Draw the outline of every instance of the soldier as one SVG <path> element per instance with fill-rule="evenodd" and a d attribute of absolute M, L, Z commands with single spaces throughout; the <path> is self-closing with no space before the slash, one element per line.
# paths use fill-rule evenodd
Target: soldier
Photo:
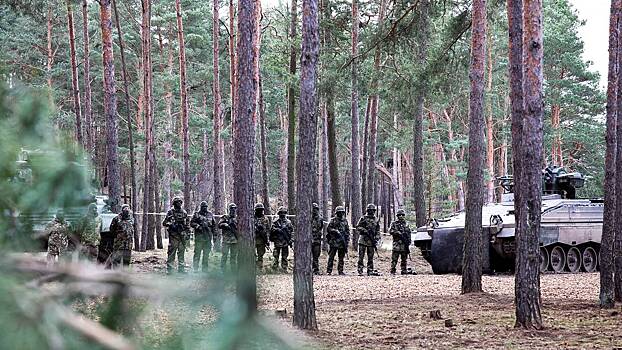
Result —
<path fill-rule="evenodd" d="M 331 274 L 333 269 L 333 265 L 335 254 L 338 254 L 338 263 L 337 268 L 339 275 L 345 275 L 343 270 L 344 266 L 344 258 L 348 250 L 350 235 L 350 230 L 348 222 L 345 216 L 345 208 L 342 206 L 337 206 L 335 210 L 335 216 L 331 218 L 331 220 L 327 228 L 327 240 L 330 247 L 329 252 L 327 268 L 327 274 Z"/>
<path fill-rule="evenodd" d="M 185 273 L 185 252 L 187 237 L 189 231 L 188 218 L 187 212 L 182 208 L 183 200 L 176 196 L 173 200 L 173 208 L 169 209 L 163 222 L 162 225 L 167 228 L 169 236 L 169 242 L 167 254 L 167 273 L 170 274 L 173 272 L 173 263 L 177 253 L 178 267 L 178 272 Z"/>
<path fill-rule="evenodd" d="M 97 260 L 98 254 L 98 248 L 101 237 L 102 220 L 98 213 L 96 203 L 91 203 L 88 207 L 87 213 L 81 220 L 78 232 L 80 236 L 81 254 L 87 259 L 94 262 Z"/>
<path fill-rule="evenodd" d="M 319 205 L 316 203 L 312 203 L 312 216 L 311 220 L 312 230 L 312 246 L 313 268 L 313 274 L 320 275 L 319 266 L 319 257 L 321 253 L 321 249 L 322 237 L 324 225 L 323 218 L 319 214 Z"/>
<path fill-rule="evenodd" d="M 201 255 L 203 255 L 202 266 L 201 271 L 207 272 L 208 266 L 209 256 L 211 252 L 213 236 L 216 224 L 213 215 L 213 213 L 208 210 L 208 205 L 206 201 L 202 201 L 200 204 L 200 210 L 194 213 L 189 225 L 194 229 L 194 236 L 195 242 L 193 260 L 193 268 L 195 272 L 199 272 L 199 263 L 201 260 Z"/>
<path fill-rule="evenodd" d="M 110 258 L 112 262 L 113 268 L 122 265 L 128 266 L 130 264 L 134 233 L 134 226 L 133 217 L 131 213 L 129 205 L 125 204 L 121 208 L 121 213 L 116 216 L 112 221 L 110 227 L 111 234 L 114 238 L 113 251 Z"/>
<path fill-rule="evenodd" d="M 377 244 L 380 239 L 380 235 L 379 233 L 380 227 L 375 215 L 376 211 L 376 206 L 373 204 L 368 204 L 366 210 L 367 214 L 360 219 L 357 225 L 357 229 L 359 232 L 359 239 L 358 243 L 359 247 L 358 256 L 358 274 L 363 275 L 364 259 L 366 253 L 367 256 L 367 275 L 376 275 L 373 264 L 374 251 L 377 250 Z"/>
<path fill-rule="evenodd" d="M 263 268 L 263 258 L 265 254 L 266 249 L 269 245 L 268 235 L 270 231 L 271 227 L 271 223 L 269 218 L 264 214 L 264 205 L 261 203 L 257 203 L 254 208 L 255 210 L 255 239 L 257 259 L 256 264 L 258 270 L 261 271 Z"/>
<path fill-rule="evenodd" d="M 233 270 L 237 262 L 237 244 L 238 240 L 237 221 L 237 206 L 232 202 L 228 207 L 228 214 L 223 215 L 220 220 L 218 226 L 222 231 L 222 246 L 221 267 L 224 272 L 227 260 L 229 259 L 231 269 Z"/>
<path fill-rule="evenodd" d="M 283 271 L 287 272 L 288 263 L 287 259 L 289 254 L 289 249 L 292 245 L 293 231 L 293 226 L 290 220 L 286 218 L 287 213 L 287 209 L 283 207 L 279 207 L 277 215 L 280 217 L 273 223 L 270 234 L 270 241 L 274 242 L 273 258 L 274 256 L 273 267 L 274 270 L 278 270 L 279 256 L 281 257 L 281 267 Z"/>
<path fill-rule="evenodd" d="M 48 240 L 47 259 L 49 263 L 54 263 L 59 259 L 66 254 L 68 243 L 68 237 L 70 229 L 68 222 L 64 219 L 64 214 L 62 210 L 58 210 L 53 220 L 46 224 L 45 231 L 46 235 L 48 235 Z"/>
<path fill-rule="evenodd" d="M 389 231 L 393 238 L 392 257 L 390 274 L 396 274 L 396 266 L 399 258 L 401 258 L 401 275 L 408 274 L 407 265 L 407 258 L 410 252 L 409 248 L 411 241 L 411 231 L 405 219 L 405 212 L 403 209 L 399 209 L 396 214 L 397 220 L 392 223 Z"/>

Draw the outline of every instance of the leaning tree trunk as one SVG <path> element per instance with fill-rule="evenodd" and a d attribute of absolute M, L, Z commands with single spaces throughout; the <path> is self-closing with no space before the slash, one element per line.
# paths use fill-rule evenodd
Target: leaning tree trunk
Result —
<path fill-rule="evenodd" d="M 118 37 L 122 70 L 122 75 L 124 86 L 125 101 L 127 117 L 128 136 L 130 163 L 131 199 L 132 211 L 135 212 L 138 206 L 138 187 L 136 181 L 136 174 L 135 155 L 133 138 L 131 105 L 130 100 L 128 76 L 125 55 L 124 43 L 122 37 L 122 33 L 116 4 L 116 0 L 112 0 L 112 4 L 114 12 Z M 139 251 L 140 245 L 140 233 L 138 230 L 138 223 L 136 214 L 133 214 L 134 220 L 133 224 L 134 230 L 134 237 L 135 249 Z"/>
<path fill-rule="evenodd" d="M 212 36 L 213 50 L 213 79 L 212 83 L 213 93 L 213 117 L 214 157 L 213 162 L 214 169 L 213 180 L 214 194 L 213 209 L 215 213 L 219 213 L 225 207 L 224 192 L 224 157 L 223 142 L 221 138 L 222 119 L 219 68 L 219 0 L 213 0 L 213 16 L 212 20 L 213 30 Z M 217 251 L 220 248 L 216 247 Z"/>
<path fill-rule="evenodd" d="M 110 0 L 100 0 L 100 15 L 102 35 L 103 72 L 104 92 L 104 114 L 106 118 L 107 172 L 107 178 L 109 198 L 109 204 L 112 212 L 117 213 L 119 210 L 121 191 L 120 165 L 118 158 L 118 125 L 116 111 L 116 97 L 113 50 L 112 33 L 111 4 Z"/>
<path fill-rule="evenodd" d="M 238 0 L 238 27 L 236 79 L 235 85 L 236 89 L 235 98 L 236 114 L 233 122 L 234 168 L 234 201 L 238 207 L 239 219 L 238 224 L 239 240 L 238 245 L 239 249 L 238 262 L 239 269 L 237 285 L 238 297 L 246 303 L 248 309 L 244 314 L 251 318 L 257 310 L 257 297 L 255 269 L 255 239 L 253 219 L 254 213 L 254 168 L 255 146 L 255 124 L 257 93 L 258 89 L 257 73 L 258 47 L 257 43 L 259 36 L 257 23 L 258 19 L 257 8 L 259 0 Z"/>
<path fill-rule="evenodd" d="M 289 209 L 292 214 L 295 210 L 296 199 L 295 186 L 295 175 L 296 170 L 295 147 L 296 116 L 295 107 L 295 89 L 294 84 L 296 72 L 296 59 L 297 55 L 296 51 L 297 5 L 297 0 L 291 0 L 289 37 L 290 43 L 289 70 L 290 75 L 289 79 L 287 95 L 288 101 L 288 129 L 287 148 L 288 152 L 287 159 L 287 192 Z"/>
<path fill-rule="evenodd" d="M 298 159 L 299 167 L 297 186 L 297 206 L 298 211 L 296 223 L 296 244 L 294 248 L 294 270 L 293 274 L 294 292 L 294 307 L 293 324 L 300 329 L 317 330 L 313 284 L 311 244 L 311 201 L 313 194 L 313 188 L 307 185 L 312 182 L 315 171 L 314 153 L 317 136 L 317 104 L 316 100 L 317 65 L 319 54 L 318 0 L 303 0 L 302 35 L 301 68 L 300 97 L 300 117 Z"/>
<path fill-rule="evenodd" d="M 484 103 L 484 79 L 486 55 L 486 0 L 473 0 L 473 16 L 471 49 L 470 80 L 469 129 L 469 154 L 467 177 L 466 219 L 465 226 L 462 271 L 462 294 L 482 291 L 481 277 L 482 273 L 482 210 L 484 199 L 484 179 L 483 175 L 485 151 L 485 141 L 484 136 L 485 124 L 483 107 Z"/>
<path fill-rule="evenodd" d="M 351 172 L 351 196 L 350 200 L 351 204 L 351 222 L 358 223 L 362 213 L 361 190 L 360 159 L 359 122 L 359 103 L 358 80 L 358 43 L 359 27 L 358 0 L 352 0 L 352 45 L 351 54 L 352 58 L 351 77 L 351 131 L 352 135 L 351 142 L 352 159 Z"/>
<path fill-rule="evenodd" d="M 377 128 L 380 97 L 379 96 L 379 79 L 381 59 L 381 48 L 379 44 L 376 48 L 374 58 L 374 70 L 371 85 L 372 97 L 372 102 L 370 112 L 368 155 L 367 184 L 366 203 L 373 203 L 375 198 L 376 180 L 375 182 L 376 166 Z M 381 0 L 378 18 L 378 32 L 382 31 L 386 9 L 387 0 Z"/>
<path fill-rule="evenodd" d="M 423 136 L 424 104 L 425 94 L 428 87 L 422 83 L 425 79 L 421 78 L 415 92 L 415 104 L 413 128 L 413 198 L 417 227 L 425 226 L 427 222 L 425 203 L 424 174 L 424 147 Z M 429 37 L 429 25 L 428 11 L 430 4 L 429 0 L 425 0 L 420 11 L 420 32 L 418 36 L 419 48 L 419 59 L 424 62 L 427 58 L 427 52 Z"/>
<path fill-rule="evenodd" d="M 83 142 L 82 131 L 82 122 L 79 85 L 78 80 L 78 74 L 75 41 L 74 18 L 71 0 L 66 0 L 67 18 L 70 53 L 71 74 L 73 106 L 76 120 L 75 129 L 75 134 L 77 142 L 84 147 L 87 145 Z"/>
<path fill-rule="evenodd" d="M 88 5 L 87 0 L 83 0 L 82 3 L 83 27 L 83 35 L 84 57 L 83 61 L 84 81 L 84 119 L 85 123 L 84 127 L 86 140 L 84 144 L 87 151 L 90 155 L 92 159 L 93 156 L 94 141 L 92 115 L 92 100 L 91 95 L 90 72 L 89 42 L 90 40 L 88 29 Z"/>
<path fill-rule="evenodd" d="M 523 88 L 524 104 L 521 157 L 522 165 L 521 178 L 516 192 L 521 192 L 524 213 L 521 214 L 521 219 L 526 218 L 516 236 L 516 265 L 515 284 L 516 327 L 539 329 L 543 327 L 540 309 L 541 301 L 540 291 L 539 250 L 539 244 L 541 213 L 542 181 L 541 173 L 543 136 L 542 131 L 543 105 L 543 63 L 542 0 L 524 0 L 523 29 Z"/>
<path fill-rule="evenodd" d="M 185 47 L 183 23 L 181 7 L 181 0 L 175 0 L 177 23 L 177 28 L 179 47 L 180 87 L 182 132 L 183 144 L 182 148 L 183 166 L 183 189 L 185 206 L 188 208 L 192 207 L 191 203 L 190 192 L 191 186 L 189 158 L 189 144 L 188 115 L 187 87 L 186 84 L 186 62 Z"/>

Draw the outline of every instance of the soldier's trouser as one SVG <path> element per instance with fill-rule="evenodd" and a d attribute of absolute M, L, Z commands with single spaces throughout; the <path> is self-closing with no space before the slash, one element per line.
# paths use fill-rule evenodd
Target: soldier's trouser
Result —
<path fill-rule="evenodd" d="M 312 246 L 312 256 L 313 260 L 312 264 L 314 273 L 319 273 L 319 257 L 321 253 L 321 243 L 313 243 Z"/>
<path fill-rule="evenodd" d="M 222 246 L 221 267 L 224 271 L 228 257 L 229 259 L 230 266 L 232 270 L 234 269 L 237 263 L 237 258 L 238 252 L 237 247 L 237 243 L 223 243 Z"/>
<path fill-rule="evenodd" d="M 98 257 L 98 253 L 99 249 L 98 246 L 94 245 L 86 244 L 88 245 L 83 245 L 80 252 L 81 258 L 94 262 L 96 262 Z"/>
<path fill-rule="evenodd" d="M 373 264 L 374 250 L 374 246 L 366 246 L 359 243 L 358 260 L 358 273 L 361 274 L 363 273 L 364 261 L 365 254 L 367 254 L 367 274 L 371 274 L 374 268 Z"/>
<path fill-rule="evenodd" d="M 215 229 L 214 231 L 213 238 L 213 242 L 214 246 L 213 247 L 216 252 L 221 252 L 223 243 L 222 242 L 222 235 L 220 229 Z"/>
<path fill-rule="evenodd" d="M 332 273 L 333 268 L 334 258 L 337 253 L 338 257 L 338 263 L 337 267 L 338 273 L 343 273 L 344 263 L 344 258 L 346 254 L 346 249 L 344 248 L 339 248 L 332 246 L 330 246 L 328 258 L 327 271 L 327 273 Z"/>
<path fill-rule="evenodd" d="M 167 254 L 167 271 L 170 272 L 173 270 L 173 264 L 175 260 L 175 256 L 177 255 L 178 265 L 178 272 L 185 272 L 185 241 L 177 234 L 173 235 L 169 233 L 169 242 Z"/>
<path fill-rule="evenodd" d="M 263 244 L 260 244 L 256 245 L 256 256 L 257 254 L 256 266 L 258 269 L 262 269 L 263 267 L 263 259 L 266 252 L 266 246 Z"/>
<path fill-rule="evenodd" d="M 201 254 L 202 256 L 202 271 L 205 272 L 207 271 L 209 259 L 209 256 L 211 252 L 211 241 L 205 237 L 195 236 L 195 242 L 193 258 L 193 267 L 194 271 L 199 271 L 199 263 L 201 260 Z"/>
<path fill-rule="evenodd" d="M 288 246 L 280 247 L 276 247 L 275 245 L 273 252 L 274 261 L 273 264 L 273 268 L 277 269 L 279 260 L 279 255 L 281 258 L 281 267 L 286 270 L 288 266 L 288 260 L 287 260 L 289 252 L 289 248 Z"/>
<path fill-rule="evenodd" d="M 396 266 L 399 258 L 401 258 L 400 266 L 401 268 L 401 272 L 404 273 L 407 271 L 407 260 L 408 252 L 404 251 L 392 251 L 391 270 L 392 273 L 396 272 Z"/>
<path fill-rule="evenodd" d="M 131 258 L 131 250 L 129 249 L 121 249 L 113 251 L 112 256 L 112 263 L 113 267 L 117 267 L 121 265 L 125 266 L 129 266 Z"/>

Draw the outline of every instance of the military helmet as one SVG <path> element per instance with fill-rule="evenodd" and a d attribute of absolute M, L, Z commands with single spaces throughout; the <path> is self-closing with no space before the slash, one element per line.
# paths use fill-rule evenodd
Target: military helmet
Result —
<path fill-rule="evenodd" d="M 312 202 L 312 208 L 315 209 L 319 209 L 319 205 L 318 204 L 314 202 L 313 204 Z"/>
<path fill-rule="evenodd" d="M 287 213 L 287 208 L 283 207 L 285 206 L 280 206 L 282 207 L 279 207 L 277 212 L 278 214 L 283 213 Z"/>
<path fill-rule="evenodd" d="M 256 203 L 254 207 L 255 210 L 261 209 L 265 209 L 263 204 L 261 203 Z"/>
<path fill-rule="evenodd" d="M 124 204 L 121 206 L 121 210 L 123 210 L 125 208 L 131 209 L 130 208 L 129 204 Z"/>
<path fill-rule="evenodd" d="M 237 205 L 234 203 L 230 203 L 228 206 L 229 211 L 230 210 L 233 209 L 237 209 Z"/>
<path fill-rule="evenodd" d="M 200 207 L 207 207 L 208 205 L 209 204 L 205 201 L 203 201 L 200 203 Z"/>
<path fill-rule="evenodd" d="M 174 204 L 178 202 L 181 203 L 183 203 L 183 199 L 180 197 L 174 197 L 172 203 Z"/>
<path fill-rule="evenodd" d="M 405 217 L 405 210 L 403 209 L 398 209 L 396 213 L 396 216 L 404 215 Z"/>
<path fill-rule="evenodd" d="M 335 213 L 344 212 L 345 212 L 345 208 L 342 206 L 337 206 L 335 209 Z"/>
<path fill-rule="evenodd" d="M 377 209 L 375 205 L 376 204 L 371 203 L 367 205 L 366 210 L 373 210 L 375 211 Z"/>

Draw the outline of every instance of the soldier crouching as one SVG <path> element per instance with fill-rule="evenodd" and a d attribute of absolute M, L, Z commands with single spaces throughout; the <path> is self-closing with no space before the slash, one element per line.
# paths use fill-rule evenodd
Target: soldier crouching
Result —
<path fill-rule="evenodd" d="M 345 208 L 342 206 L 337 206 L 335 210 L 335 216 L 331 220 L 327 228 L 327 240 L 330 247 L 329 252 L 327 268 L 327 274 L 331 275 L 333 268 L 333 264 L 335 255 L 338 254 L 338 263 L 337 267 L 339 275 L 344 275 L 344 258 L 347 252 L 349 244 L 350 230 L 347 220 L 345 217 Z"/>
<path fill-rule="evenodd" d="M 405 219 L 405 212 L 403 209 L 399 209 L 396 214 L 397 220 L 392 223 L 389 231 L 393 238 L 391 267 L 390 274 L 396 274 L 396 266 L 399 258 L 401 260 L 400 266 L 402 275 L 408 274 L 407 265 L 407 258 L 410 253 L 411 231 Z"/>
<path fill-rule="evenodd" d="M 113 267 L 117 267 L 122 265 L 127 266 L 130 264 L 134 233 L 134 224 L 129 205 L 125 204 L 121 208 L 121 213 L 116 216 L 112 221 L 110 227 L 110 231 L 114 238 L 113 251 L 110 257 Z"/>

